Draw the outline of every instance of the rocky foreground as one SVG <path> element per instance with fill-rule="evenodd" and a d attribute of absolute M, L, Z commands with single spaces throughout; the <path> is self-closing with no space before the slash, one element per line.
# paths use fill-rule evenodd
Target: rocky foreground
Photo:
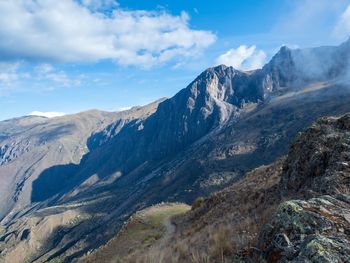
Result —
<path fill-rule="evenodd" d="M 350 256 L 350 119 L 349 114 L 339 118 L 325 118 L 321 119 L 298 137 L 291 146 L 289 154 L 284 166 L 278 191 L 283 199 L 291 199 L 280 204 L 278 208 L 263 229 L 258 240 L 258 247 L 263 251 L 262 256 L 270 262 L 284 262 L 288 260 L 295 262 L 350 262 Z"/>

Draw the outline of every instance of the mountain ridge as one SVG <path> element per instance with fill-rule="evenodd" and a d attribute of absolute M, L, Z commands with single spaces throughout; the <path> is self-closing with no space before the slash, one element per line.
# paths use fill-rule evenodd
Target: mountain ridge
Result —
<path fill-rule="evenodd" d="M 2 179 L 4 189 L 16 189 L 19 185 L 19 191 L 14 190 L 8 196 L 19 193 L 19 202 L 0 202 L 14 204 L 15 208 L 2 208 L 4 219 L 1 224 L 5 227 L 5 233 L 0 240 L 6 240 L 6 250 L 1 250 L 2 255 L 16 250 L 30 242 L 46 245 L 35 258 L 36 262 L 44 262 L 62 256 L 65 262 L 71 262 L 90 250 L 107 242 L 133 212 L 162 201 L 181 201 L 189 203 L 200 195 L 207 195 L 241 179 L 245 173 L 261 165 L 270 163 L 285 153 L 285 147 L 296 134 L 320 116 L 342 114 L 350 111 L 348 100 L 350 89 L 344 75 L 347 65 L 337 60 L 327 68 L 315 72 L 300 74 L 300 57 L 314 62 L 314 57 L 325 52 L 327 60 L 330 54 L 350 53 L 349 47 L 345 44 L 338 47 L 330 47 L 309 51 L 293 51 L 283 47 L 262 69 L 251 72 L 241 72 L 230 67 L 220 66 L 208 69 L 202 73 L 184 89 L 171 98 L 153 104 L 147 109 L 134 109 L 122 116 L 108 119 L 102 126 L 98 117 L 82 139 L 82 146 L 87 147 L 83 153 L 74 156 L 79 159 L 49 164 L 28 180 L 24 171 L 17 171 L 21 180 L 10 181 Z M 32 223 L 39 218 L 53 220 L 51 229 L 40 240 L 30 236 L 21 241 L 24 228 L 36 230 Z M 0 175 L 11 174 L 12 165 L 0 165 Z M 70 225 L 57 220 L 66 216 L 78 223 Z M 56 137 L 51 138 L 55 143 L 62 138 L 62 134 L 55 133 Z M 32 166 L 29 154 L 27 159 L 17 159 Z M 65 132 L 65 125 L 55 127 Z M 11 232 L 11 225 L 17 227 L 17 231 Z M 21 190 L 23 179 L 25 188 Z M 67 229 L 60 233 L 59 228 Z M 66 156 L 72 156 L 70 151 Z"/>

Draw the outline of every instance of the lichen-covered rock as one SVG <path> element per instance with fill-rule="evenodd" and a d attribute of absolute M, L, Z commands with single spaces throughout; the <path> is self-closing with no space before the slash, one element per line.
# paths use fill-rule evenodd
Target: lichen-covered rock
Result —
<path fill-rule="evenodd" d="M 270 262 L 350 262 L 350 113 L 340 118 L 325 118 L 321 119 L 299 136 L 292 145 L 285 163 L 279 187 L 282 200 L 288 200 L 281 203 L 269 221 L 264 227 L 259 236 L 258 245 L 262 252 L 262 258 Z"/>
<path fill-rule="evenodd" d="M 350 203 L 340 196 L 336 198 L 329 196 L 323 196 L 306 201 L 300 200 L 294 200 L 283 202 L 274 214 L 268 225 L 265 226 L 260 236 L 259 245 L 264 252 L 264 257 L 270 262 L 283 262 L 286 260 L 293 260 L 293 262 L 333 262 L 344 262 L 347 257 L 350 261 L 350 241 L 349 237 L 350 231 L 350 223 L 349 219 L 350 209 Z M 343 255 L 340 252 L 339 248 L 341 248 Z"/>
<path fill-rule="evenodd" d="M 281 192 L 282 196 L 303 196 L 312 197 L 321 194 L 337 194 L 339 193 L 350 194 L 350 113 L 340 118 L 323 118 L 319 120 L 312 126 L 299 136 L 291 146 L 287 159 L 284 165 L 284 173 L 281 180 Z"/>
<path fill-rule="evenodd" d="M 293 262 L 313 262 L 317 263 L 336 262 L 349 262 L 350 258 L 349 259 L 350 251 L 350 244 L 348 240 L 343 238 L 335 237 L 330 238 L 322 236 L 317 236 L 309 239 L 305 241 L 298 256 Z"/>

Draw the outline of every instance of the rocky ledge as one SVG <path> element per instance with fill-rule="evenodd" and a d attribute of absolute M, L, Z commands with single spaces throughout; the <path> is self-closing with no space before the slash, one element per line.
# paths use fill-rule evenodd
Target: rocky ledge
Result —
<path fill-rule="evenodd" d="M 261 257 L 268 262 L 350 262 L 350 147 L 350 114 L 337 118 L 322 118 L 303 133 L 299 135 L 291 146 L 288 156 L 285 162 L 279 187 L 281 198 L 288 201 L 282 202 L 262 230 L 258 239 L 258 246 L 262 253 Z"/>

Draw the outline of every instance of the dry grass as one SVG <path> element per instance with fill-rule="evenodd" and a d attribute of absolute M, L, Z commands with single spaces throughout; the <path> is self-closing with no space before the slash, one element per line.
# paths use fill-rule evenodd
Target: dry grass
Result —
<path fill-rule="evenodd" d="M 279 182 L 282 165 L 282 161 L 278 161 L 277 163 L 271 166 L 263 167 L 257 169 L 247 174 L 245 178 L 226 189 L 213 195 L 205 200 L 199 199 L 195 201 L 191 211 L 182 216 L 176 217 L 173 220 L 177 227 L 176 233 L 164 248 L 159 250 L 151 249 L 141 254 L 128 257 L 128 263 L 176 263 L 180 262 L 203 263 L 216 263 L 241 262 L 245 260 L 247 256 L 254 258 L 256 242 L 258 234 L 269 218 L 279 202 L 278 194 L 276 189 Z M 254 262 L 258 262 L 257 258 Z"/>
<path fill-rule="evenodd" d="M 138 212 L 129 219 L 129 220 L 119 232 L 116 237 L 110 240 L 107 244 L 96 251 L 80 260 L 80 262 L 114 262 L 121 262 L 125 263 L 130 262 L 148 262 L 152 263 L 163 262 L 163 255 L 159 255 L 151 252 L 141 259 L 140 255 L 145 253 L 145 251 L 150 251 L 150 249 L 157 241 L 159 242 L 164 236 L 167 229 L 165 229 L 164 222 L 173 216 L 185 213 L 191 209 L 188 205 L 175 203 L 167 203 L 165 204 L 157 205 Z"/>
<path fill-rule="evenodd" d="M 191 207 L 166 204 L 162 206 L 156 206 L 136 213 L 115 237 L 107 245 L 85 258 L 80 262 L 112 262 L 135 263 L 218 263 L 245 262 L 247 257 L 254 258 L 258 234 L 270 217 L 280 200 L 277 191 L 277 187 L 282 169 L 282 159 L 271 166 L 261 167 L 249 173 L 241 180 L 220 192 L 215 193 L 206 199 L 198 198 Z M 170 218 L 177 230 L 164 240 L 165 233 L 164 222 Z M 258 258 L 253 262 L 259 262 Z"/>

